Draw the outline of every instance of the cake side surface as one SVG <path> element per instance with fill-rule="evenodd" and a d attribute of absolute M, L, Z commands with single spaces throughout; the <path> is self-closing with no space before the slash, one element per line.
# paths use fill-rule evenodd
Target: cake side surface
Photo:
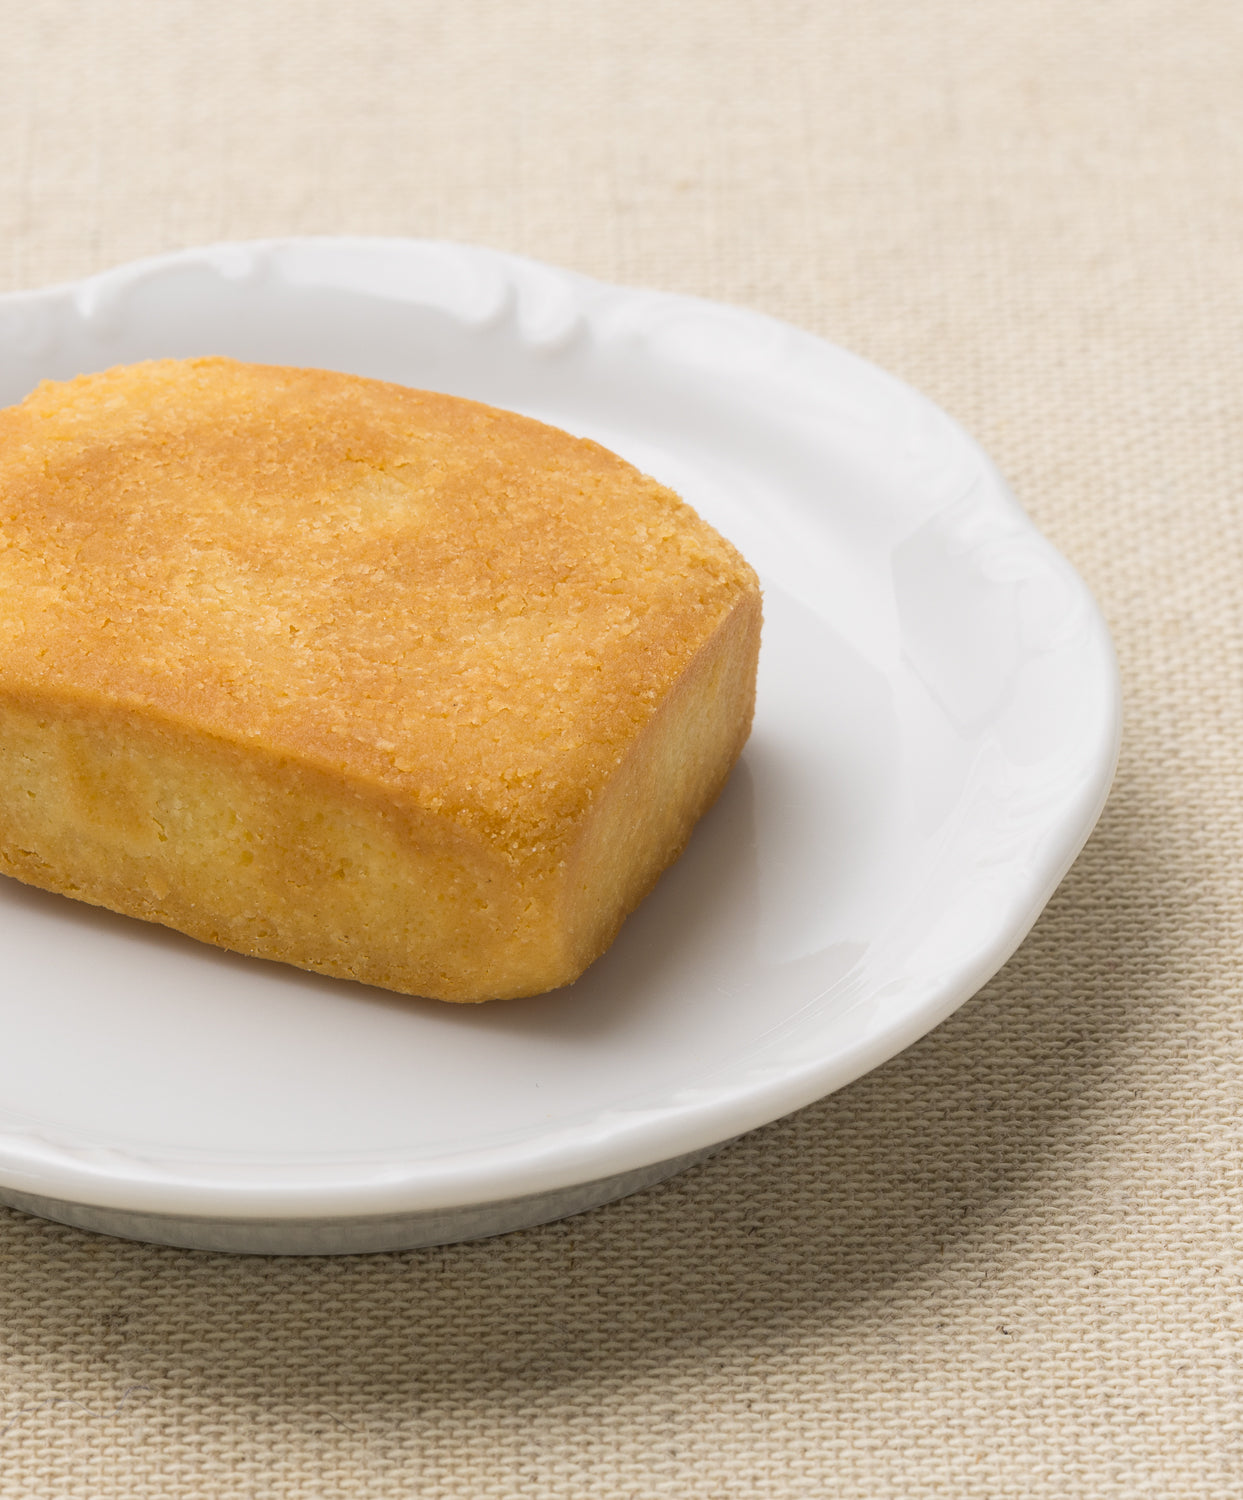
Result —
<path fill-rule="evenodd" d="M 362 950 L 386 951 L 359 916 L 344 924 L 336 958 L 289 942 L 265 955 L 446 999 L 522 992 L 572 978 L 584 919 L 567 911 L 565 873 L 621 768 L 676 695 L 675 687 L 741 603 L 759 600 L 754 575 L 734 550 L 675 496 L 603 448 L 512 413 L 357 377 L 212 360 L 151 362 L 44 387 L 0 416 L 0 711 L 0 835 L 9 873 L 69 891 L 72 838 L 62 829 L 56 886 L 30 826 L 31 733 L 61 747 L 43 766 L 43 806 L 65 777 L 72 724 L 81 782 L 123 765 L 134 787 L 159 784 L 144 818 L 177 780 L 174 763 L 197 768 L 203 809 L 234 797 L 272 854 L 265 886 L 234 871 L 235 911 L 206 863 L 187 856 L 182 897 L 174 879 L 158 912 L 136 856 L 113 850 L 110 895 L 74 893 L 252 953 L 263 949 L 238 937 L 241 909 L 318 909 L 295 880 L 277 901 L 278 870 L 306 844 L 287 824 L 333 806 L 321 835 L 324 869 L 351 844 L 404 851 L 374 865 L 375 911 L 419 905 L 456 915 L 451 923 L 395 921 L 392 949 L 440 951 L 441 959 L 363 964 Z M 79 847 L 91 818 L 105 848 L 105 801 L 76 798 Z M 651 785 L 655 794 L 692 797 L 675 776 Z M 383 900 L 380 892 L 396 858 L 409 866 Z M 510 960 L 482 960 L 489 943 Z M 352 907 L 336 875 L 339 910 Z M 132 789 L 116 805 L 139 806 Z"/>
<path fill-rule="evenodd" d="M 106 703 L 86 704 L 39 693 L 0 698 L 0 871 L 39 887 L 169 927 L 217 946 L 395 990 L 450 1000 L 498 997 L 548 988 L 560 981 L 562 943 L 539 879 L 524 883 L 487 844 L 428 813 L 339 776 Z"/>
<path fill-rule="evenodd" d="M 742 597 L 679 678 L 656 713 L 634 741 L 626 757 L 589 814 L 566 867 L 563 898 L 574 964 L 579 972 L 607 950 L 625 918 L 650 891 L 663 871 L 681 854 L 695 826 L 720 793 L 749 736 L 754 712 L 761 615 L 759 594 Z"/>

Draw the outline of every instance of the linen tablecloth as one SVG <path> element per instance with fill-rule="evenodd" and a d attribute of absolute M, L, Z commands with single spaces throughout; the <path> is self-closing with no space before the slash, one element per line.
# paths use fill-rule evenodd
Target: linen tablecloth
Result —
<path fill-rule="evenodd" d="M 992 453 L 1032 515 L 1084 574 L 1116 631 L 1128 727 L 1115 791 L 1096 834 L 1030 938 L 1003 972 L 949 1022 L 876 1073 L 663 1186 L 586 1216 L 489 1243 L 352 1260 L 241 1259 L 125 1244 L 0 1210 L 0 1497 L 722 1497 L 1223 1497 L 1243 1492 L 1238 1327 L 1243 883 L 1240 732 L 1243 728 L 1243 9 L 1231 0 L 868 0 L 580 0 L 324 0 L 0 0 L 0 290 L 41 285 L 184 244 L 291 233 L 401 234 L 483 242 L 616 280 L 696 293 L 765 310 L 843 343 L 912 381 L 963 421 Z"/>

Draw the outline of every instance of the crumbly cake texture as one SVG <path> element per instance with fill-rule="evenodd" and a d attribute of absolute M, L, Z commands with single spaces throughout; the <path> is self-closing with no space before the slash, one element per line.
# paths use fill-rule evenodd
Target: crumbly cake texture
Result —
<path fill-rule="evenodd" d="M 26 882 L 171 927 L 223 947 L 413 994 L 468 1001 L 535 993 L 570 982 L 603 952 L 721 789 L 751 727 L 760 623 L 758 581 L 739 553 L 671 492 L 598 445 L 501 409 L 354 376 L 211 359 L 149 362 L 43 386 L 0 416 L 0 869 Z"/>

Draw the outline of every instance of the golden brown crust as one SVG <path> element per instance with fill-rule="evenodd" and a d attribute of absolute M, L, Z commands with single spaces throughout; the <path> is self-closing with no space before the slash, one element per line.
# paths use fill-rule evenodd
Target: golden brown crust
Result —
<path fill-rule="evenodd" d="M 675 496 L 605 449 L 517 415 L 466 401 L 344 375 L 205 359 L 153 362 L 44 386 L 0 416 L 0 691 L 8 701 L 70 704 L 103 725 L 110 715 L 239 748 L 266 766 L 295 766 L 479 844 L 520 883 L 550 878 L 582 837 L 592 807 L 680 679 L 742 600 L 759 601 L 754 575 L 736 552 Z"/>

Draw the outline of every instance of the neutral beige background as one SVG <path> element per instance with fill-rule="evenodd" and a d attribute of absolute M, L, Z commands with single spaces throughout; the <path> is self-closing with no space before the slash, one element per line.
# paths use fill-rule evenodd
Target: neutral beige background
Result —
<path fill-rule="evenodd" d="M 988 445 L 1037 520 L 1082 569 L 1115 627 L 1130 717 L 1117 788 L 1098 832 L 1028 943 L 986 991 L 928 1039 L 872 1076 L 663 1187 L 580 1219 L 486 1244 L 350 1261 L 236 1260 L 106 1241 L 0 1210 L 0 1496 L 859 1497 L 1224 1497 L 1243 1493 L 1238 1325 L 1243 887 L 1240 733 L 1243 729 L 1243 9 L 1233 0 L 821 0 L 491 0 L 203 0 L 0 0 L 0 290 L 35 285 L 186 243 L 289 232 L 403 233 L 483 241 L 617 280 L 689 291 L 766 309 L 849 345 L 924 387 Z"/>

